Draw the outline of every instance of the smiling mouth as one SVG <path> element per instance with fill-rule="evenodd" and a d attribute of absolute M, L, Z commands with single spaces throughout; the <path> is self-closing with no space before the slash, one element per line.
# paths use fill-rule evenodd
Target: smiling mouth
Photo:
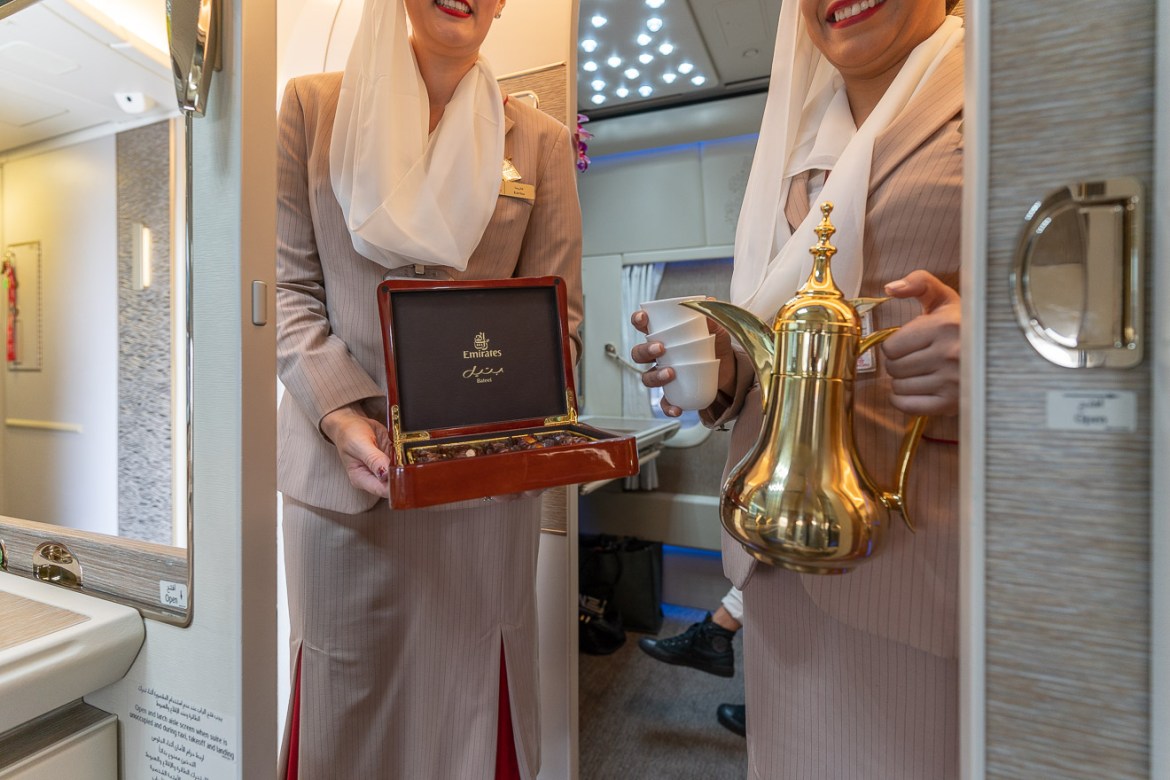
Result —
<path fill-rule="evenodd" d="M 852 19 L 878 6 L 883 4 L 886 0 L 860 0 L 860 2 L 856 2 L 839 6 L 835 10 L 831 10 L 827 17 L 826 21 L 833 24 L 844 22 Z"/>
<path fill-rule="evenodd" d="M 435 0 L 435 4 L 439 9 L 454 15 L 463 16 L 470 16 L 472 12 L 471 6 L 460 0 Z"/>

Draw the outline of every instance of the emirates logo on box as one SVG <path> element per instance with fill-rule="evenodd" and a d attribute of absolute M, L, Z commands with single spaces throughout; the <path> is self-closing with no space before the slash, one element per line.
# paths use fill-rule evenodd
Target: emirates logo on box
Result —
<path fill-rule="evenodd" d="M 473 342 L 474 347 L 473 351 L 463 350 L 463 359 L 478 359 L 494 357 L 502 357 L 503 353 L 500 349 L 489 349 L 489 340 L 484 332 L 481 331 L 475 335 Z"/>

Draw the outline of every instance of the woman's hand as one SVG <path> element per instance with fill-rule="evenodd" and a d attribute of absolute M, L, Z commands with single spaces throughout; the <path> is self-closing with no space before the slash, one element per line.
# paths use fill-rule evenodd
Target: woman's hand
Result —
<path fill-rule="evenodd" d="M 886 369 L 893 381 L 891 402 L 894 407 L 908 414 L 952 416 L 958 414 L 960 394 L 960 355 L 961 298 L 957 292 L 926 271 L 918 270 L 885 286 L 886 294 L 898 298 L 916 298 L 922 306 L 922 314 L 908 322 L 882 343 Z"/>
<path fill-rule="evenodd" d="M 733 354 L 730 337 L 726 330 L 707 317 L 708 331 L 716 335 L 714 344 L 716 356 L 720 361 L 718 380 L 720 390 L 729 394 L 734 393 L 736 364 Z M 631 359 L 640 364 L 653 363 L 667 350 L 662 343 L 657 341 L 649 341 L 637 344 L 631 350 Z M 647 387 L 662 387 L 675 379 L 675 373 L 672 368 L 655 366 L 646 370 L 642 375 L 642 383 Z M 631 315 L 631 323 L 640 333 L 647 334 L 649 325 L 648 316 L 644 310 L 639 309 Z M 668 417 L 679 417 L 683 412 L 683 408 L 672 405 L 664 397 L 660 402 L 660 408 Z"/>
<path fill-rule="evenodd" d="M 631 350 L 631 357 L 634 362 L 641 364 L 652 363 L 666 351 L 663 344 L 657 341 L 647 341 L 635 345 Z M 660 368 L 653 366 L 642 373 L 642 382 L 645 387 L 663 387 L 675 378 L 674 369 L 667 367 Z M 648 333 L 648 316 L 644 310 L 639 309 L 632 314 L 631 322 L 638 331 L 644 334 Z M 660 403 L 660 407 L 667 416 L 674 417 L 680 416 L 683 410 L 669 403 L 663 398 Z"/>
<path fill-rule="evenodd" d="M 382 498 L 389 498 L 387 479 L 390 465 L 387 453 L 391 444 L 389 433 L 384 425 L 366 416 L 351 405 L 333 411 L 323 417 L 320 426 L 323 433 L 334 443 L 350 482 L 354 487 Z"/>

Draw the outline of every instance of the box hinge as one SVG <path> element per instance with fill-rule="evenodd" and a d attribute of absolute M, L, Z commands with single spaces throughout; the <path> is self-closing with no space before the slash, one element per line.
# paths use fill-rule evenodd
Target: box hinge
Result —
<path fill-rule="evenodd" d="M 402 432 L 400 409 L 398 405 L 393 405 L 391 409 L 391 433 L 396 456 L 396 462 L 400 465 L 405 465 L 404 450 L 404 445 L 408 443 L 430 439 L 430 433 L 426 431 L 412 432 Z"/>
<path fill-rule="evenodd" d="M 549 417 L 544 420 L 544 425 L 548 426 L 552 425 L 577 424 L 578 418 L 574 394 L 572 390 L 566 390 L 566 402 L 567 414 Z"/>

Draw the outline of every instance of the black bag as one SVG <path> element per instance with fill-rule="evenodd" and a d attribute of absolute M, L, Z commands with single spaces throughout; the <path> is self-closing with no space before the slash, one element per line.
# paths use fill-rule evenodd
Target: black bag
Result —
<path fill-rule="evenodd" d="M 623 537 L 618 554 L 621 565 L 621 576 L 614 594 L 614 600 L 625 627 L 629 630 L 657 634 L 663 624 L 662 597 L 662 543 L 643 540 L 631 537 Z"/>
<path fill-rule="evenodd" d="M 582 543 L 579 552 L 579 652 L 591 655 L 605 655 L 615 652 L 625 641 L 626 637 L 620 614 L 614 602 L 614 594 L 616 586 L 621 577 L 621 563 L 617 556 L 615 547 L 608 544 L 587 545 Z"/>
<path fill-rule="evenodd" d="M 663 620 L 661 605 L 662 583 L 662 543 L 625 536 L 602 535 L 581 535 L 579 548 L 580 572 L 580 593 L 587 595 L 599 596 L 613 602 L 624 629 L 655 634 L 660 630 Z"/>

